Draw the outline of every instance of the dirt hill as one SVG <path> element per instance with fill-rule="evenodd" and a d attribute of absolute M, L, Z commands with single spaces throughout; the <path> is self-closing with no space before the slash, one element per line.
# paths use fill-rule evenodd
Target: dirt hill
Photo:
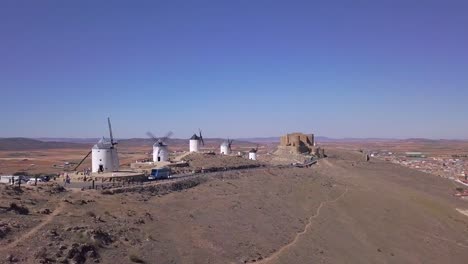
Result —
<path fill-rule="evenodd" d="M 265 167 L 241 171 L 221 172 L 188 180 L 159 182 L 152 186 L 137 188 L 135 192 L 107 194 L 96 191 L 63 192 L 57 187 L 28 188 L 21 191 L 6 188 L 0 189 L 0 262 L 8 263 L 11 259 L 23 263 L 49 263 L 54 261 L 65 263 L 220 263 L 465 263 L 468 256 L 468 217 L 455 209 L 468 209 L 467 202 L 453 196 L 455 185 L 451 181 L 377 160 L 362 162 L 362 154 L 328 149 L 329 158 L 321 160 L 313 168 L 281 168 Z"/>

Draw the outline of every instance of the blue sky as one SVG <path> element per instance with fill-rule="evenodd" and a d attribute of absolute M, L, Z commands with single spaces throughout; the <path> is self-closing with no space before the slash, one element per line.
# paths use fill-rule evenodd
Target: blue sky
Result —
<path fill-rule="evenodd" d="M 274 136 L 295 131 L 310 132 L 329 137 L 387 137 L 468 138 L 468 1 L 458 1 L 197 1 L 7 1 L 0 1 L 0 86 L 1 92 L 0 137 L 24 136 L 29 137 L 98 137 L 107 133 L 106 118 L 111 115 L 116 137 L 144 137 L 147 130 L 162 134 L 169 130 L 175 131 L 174 137 L 188 137 L 200 127 L 207 137 L 237 137 Z"/>

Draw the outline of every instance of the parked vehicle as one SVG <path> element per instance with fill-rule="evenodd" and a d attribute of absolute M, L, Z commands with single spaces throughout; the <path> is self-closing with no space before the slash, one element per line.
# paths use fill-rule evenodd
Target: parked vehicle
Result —
<path fill-rule="evenodd" d="M 20 180 L 22 185 L 23 184 L 27 183 L 28 179 L 26 178 L 22 178 L 20 179 L 15 179 L 15 184 L 19 184 L 18 183 Z"/>
<path fill-rule="evenodd" d="M 34 185 L 36 183 L 36 179 L 35 178 L 31 178 L 25 183 L 29 185 Z M 37 178 L 37 182 L 38 184 L 41 183 L 45 182 L 43 179 L 39 178 Z"/>
<path fill-rule="evenodd" d="M 166 179 L 171 178 L 171 169 L 169 168 L 162 168 L 158 169 L 152 169 L 150 176 L 149 175 L 148 180 L 155 180 Z"/>
<path fill-rule="evenodd" d="M 47 176 L 43 176 L 41 177 L 42 181 L 48 182 L 49 180 L 50 182 L 50 176 L 46 175 Z"/>
<path fill-rule="evenodd" d="M 0 176 L 0 183 L 11 184 L 18 184 L 20 180 L 22 185 L 23 184 L 26 183 L 29 178 L 26 176 L 16 176 L 8 175 L 6 176 Z"/>

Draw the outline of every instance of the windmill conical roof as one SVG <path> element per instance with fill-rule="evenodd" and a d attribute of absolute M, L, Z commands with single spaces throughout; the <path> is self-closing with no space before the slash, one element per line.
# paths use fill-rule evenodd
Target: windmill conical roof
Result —
<path fill-rule="evenodd" d="M 201 138 L 195 134 L 189 139 L 192 140 L 198 140 Z"/>
<path fill-rule="evenodd" d="M 93 146 L 93 149 L 108 149 L 112 148 L 112 146 L 111 141 L 103 137 L 104 138 L 101 138 L 98 142 L 98 143 Z"/>

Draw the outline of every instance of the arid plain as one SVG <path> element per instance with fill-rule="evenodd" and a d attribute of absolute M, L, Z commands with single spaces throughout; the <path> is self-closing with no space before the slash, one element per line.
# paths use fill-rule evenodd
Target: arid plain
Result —
<path fill-rule="evenodd" d="M 178 181 L 161 182 L 138 188 L 130 188 L 122 192 L 65 190 L 55 185 L 32 186 L 20 189 L 1 186 L 0 254 L 4 263 L 15 261 L 22 263 L 132 263 L 369 263 L 464 263 L 468 256 L 468 216 L 459 212 L 468 209 L 467 201 L 453 196 L 457 186 L 453 181 L 376 159 L 365 162 L 357 149 L 328 146 L 326 157 L 310 168 L 266 166 L 248 170 L 218 172 Z M 67 153 L 79 160 L 81 149 L 62 149 L 50 155 L 57 155 L 58 161 L 69 160 L 62 153 Z"/>

